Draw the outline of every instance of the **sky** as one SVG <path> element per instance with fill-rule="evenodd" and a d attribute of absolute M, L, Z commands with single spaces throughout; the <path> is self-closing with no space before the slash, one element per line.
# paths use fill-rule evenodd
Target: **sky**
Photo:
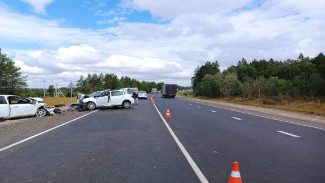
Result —
<path fill-rule="evenodd" d="M 244 57 L 247 61 L 273 58 L 277 60 L 296 59 L 301 52 L 304 56 L 314 57 L 325 50 L 325 1 L 321 0 L 181 0 L 50 0 L 0 0 L 0 49 L 21 68 L 22 75 L 28 75 L 27 82 L 30 88 L 40 88 L 47 87 L 51 84 L 66 87 L 71 81 L 75 84 L 81 75 L 85 76 L 96 73 L 113 73 L 119 76 L 127 76 L 140 80 L 170 83 L 175 83 L 182 86 L 190 86 L 192 77 L 197 66 L 202 65 L 207 61 L 218 61 L 221 71 L 235 64 Z"/>

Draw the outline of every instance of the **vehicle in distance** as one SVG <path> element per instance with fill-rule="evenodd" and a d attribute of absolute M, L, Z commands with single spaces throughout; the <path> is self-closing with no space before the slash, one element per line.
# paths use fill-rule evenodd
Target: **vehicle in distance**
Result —
<path fill-rule="evenodd" d="M 152 88 L 152 89 L 151 93 L 154 94 L 158 93 L 157 92 L 157 88 Z"/>
<path fill-rule="evenodd" d="M 82 105 L 85 104 L 89 110 L 92 110 L 96 108 L 110 107 L 114 107 L 121 106 L 124 108 L 130 108 L 130 104 L 134 104 L 134 99 L 130 96 L 132 95 L 127 94 L 122 90 L 103 90 L 105 91 L 101 91 L 93 92 L 93 93 L 89 95 L 85 95 L 82 99 L 78 99 L 78 103 Z"/>
<path fill-rule="evenodd" d="M 121 90 L 130 95 L 133 95 L 133 91 L 138 91 L 138 88 L 122 88 L 119 90 Z"/>
<path fill-rule="evenodd" d="M 171 97 L 174 98 L 176 96 L 177 92 L 177 85 L 175 84 L 164 84 L 162 89 L 161 92 L 163 98 L 167 97 Z"/>
<path fill-rule="evenodd" d="M 148 97 L 146 91 L 139 91 L 138 94 L 138 98 L 140 98 L 147 99 Z"/>
<path fill-rule="evenodd" d="M 45 103 L 37 102 L 40 100 L 21 98 L 23 97 L 12 95 L 0 95 L 0 119 L 6 119 L 22 117 L 34 116 L 43 117 L 49 113 L 46 109 L 46 105 Z"/>

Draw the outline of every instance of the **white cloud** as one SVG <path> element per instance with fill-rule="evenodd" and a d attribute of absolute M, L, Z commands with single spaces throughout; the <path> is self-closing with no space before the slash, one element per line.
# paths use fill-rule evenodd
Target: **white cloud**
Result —
<path fill-rule="evenodd" d="M 20 0 L 22 1 L 29 4 L 33 9 L 33 11 L 40 14 L 44 14 L 46 13 L 45 6 L 46 6 L 54 1 L 55 0 Z"/>
<path fill-rule="evenodd" d="M 124 17 L 113 17 L 115 18 L 105 20 L 97 21 L 98 26 L 99 25 L 110 24 L 122 22 L 126 20 L 126 18 Z"/>
<path fill-rule="evenodd" d="M 141 10 L 147 10 L 151 12 L 155 16 L 167 18 L 171 18 L 187 14 L 205 13 L 208 14 L 219 13 L 223 13 L 231 11 L 241 7 L 246 4 L 253 0 L 206 0 L 202 1 L 194 0 L 154 0 L 156 1 L 148 0 L 124 0 L 121 6 L 132 7 Z"/>
<path fill-rule="evenodd" d="M 127 75 L 138 79 L 175 82 L 185 85 L 190 85 L 190 79 L 196 66 L 201 65 L 205 62 L 218 60 L 223 70 L 244 57 L 248 60 L 273 58 L 279 60 L 290 58 L 296 58 L 301 51 L 306 56 L 314 57 L 320 52 L 325 50 L 325 31 L 324 12 L 325 6 L 323 1 L 312 0 L 312 2 L 288 0 L 287 1 L 275 0 L 264 1 L 257 5 L 255 1 L 248 0 L 240 1 L 207 0 L 203 1 L 185 0 L 176 1 L 166 0 L 151 1 L 147 0 L 125 0 L 122 5 L 152 12 L 151 14 L 168 20 L 167 22 L 159 23 L 127 22 L 127 19 L 118 19 L 119 15 L 114 10 L 106 12 L 97 12 L 97 16 L 108 18 L 101 23 L 111 23 L 120 22 L 116 26 L 97 30 L 74 28 L 68 28 L 61 26 L 61 20 L 46 20 L 34 16 L 22 15 L 0 7 L 0 21 L 3 25 L 0 29 L 0 48 L 10 44 L 34 44 L 45 49 L 19 50 L 7 50 L 22 68 L 36 84 L 31 83 L 31 86 L 38 86 L 42 77 L 55 78 L 56 82 L 67 83 L 71 80 L 76 81 L 81 74 L 96 73 L 114 73 L 120 76 Z"/>

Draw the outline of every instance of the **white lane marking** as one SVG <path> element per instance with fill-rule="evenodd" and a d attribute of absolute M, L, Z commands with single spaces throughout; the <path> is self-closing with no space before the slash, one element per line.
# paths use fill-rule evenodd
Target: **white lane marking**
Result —
<path fill-rule="evenodd" d="M 201 106 L 197 106 L 197 108 L 201 108 Z"/>
<path fill-rule="evenodd" d="M 287 120 L 282 120 L 274 118 L 261 115 L 253 114 L 245 112 L 229 109 L 213 105 L 210 106 L 213 107 L 226 110 L 229 111 L 237 112 L 239 113 L 246 114 L 259 117 L 270 119 L 278 121 L 292 124 L 296 125 L 301 126 L 312 128 L 325 131 L 325 128 L 316 127 L 307 125 L 301 124 L 295 122 L 285 121 Z M 203 103 L 202 103 L 202 105 L 207 105 Z M 183 100 L 185 100 L 184 98 Z M 317 121 L 316 123 L 318 123 Z"/>
<path fill-rule="evenodd" d="M 210 111 L 214 113 L 217 111 L 211 110 Z"/>
<path fill-rule="evenodd" d="M 297 136 L 297 135 L 286 132 L 282 131 L 278 131 L 276 132 L 281 133 L 289 136 L 296 137 L 297 138 L 301 136 Z"/>
<path fill-rule="evenodd" d="M 0 149 L 0 152 L 4 151 L 10 148 L 15 146 L 32 139 L 46 133 L 51 131 L 57 128 L 61 127 L 70 123 L 77 120 L 82 118 L 88 115 L 98 111 L 98 110 L 91 112 L 79 117 L 69 121 L 57 126 L 42 132 L 27 138 L 10 145 L 7 146 Z"/>
<path fill-rule="evenodd" d="M 168 124 L 159 111 L 155 104 L 153 104 L 164 123 L 170 133 L 177 144 L 178 146 L 181 150 L 187 160 L 198 177 L 202 183 L 208 183 L 208 181 L 199 168 L 191 157 L 190 155 L 182 144 L 177 137 Z"/>
<path fill-rule="evenodd" d="M 192 105 L 190 102 L 189 105 Z"/>
<path fill-rule="evenodd" d="M 242 120 L 242 119 L 235 117 L 231 117 L 234 119 L 238 120 Z"/>

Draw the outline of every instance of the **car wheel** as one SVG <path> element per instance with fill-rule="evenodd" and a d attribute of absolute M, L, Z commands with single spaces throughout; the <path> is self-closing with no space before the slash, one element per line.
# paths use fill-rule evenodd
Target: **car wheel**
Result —
<path fill-rule="evenodd" d="M 96 108 L 96 104 L 92 102 L 88 102 L 87 104 L 87 108 L 90 110 L 94 110 Z"/>
<path fill-rule="evenodd" d="M 43 117 L 47 115 L 47 111 L 43 108 L 38 108 L 40 109 L 37 109 L 36 113 L 36 117 Z"/>
<path fill-rule="evenodd" d="M 125 108 L 126 109 L 130 108 L 131 103 L 128 101 L 124 101 L 122 105 L 124 109 Z"/>

